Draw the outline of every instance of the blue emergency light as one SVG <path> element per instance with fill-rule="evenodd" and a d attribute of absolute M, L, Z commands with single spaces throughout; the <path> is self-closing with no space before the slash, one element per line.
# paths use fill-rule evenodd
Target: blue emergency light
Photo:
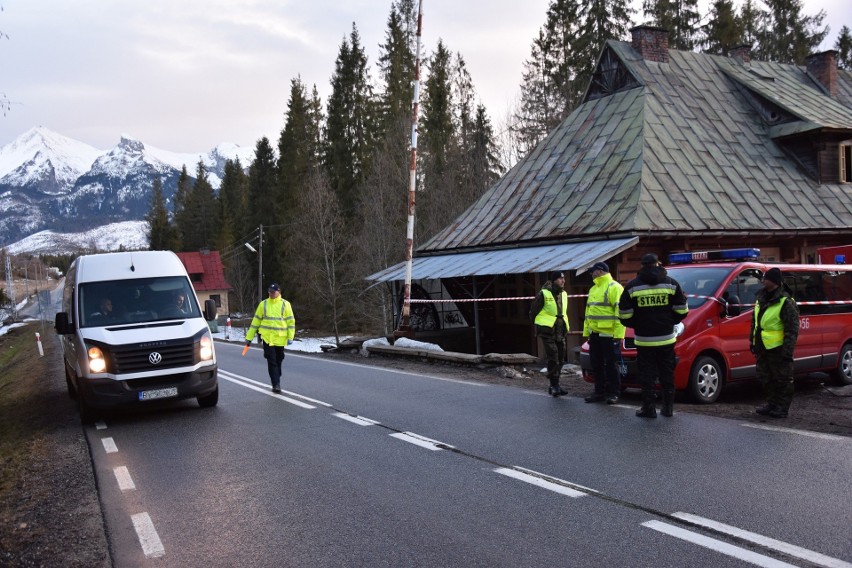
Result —
<path fill-rule="evenodd" d="M 731 249 L 677 253 L 669 254 L 669 264 L 680 264 L 709 261 L 728 260 L 756 260 L 760 255 L 760 250 L 752 248 L 744 248 L 740 249 Z"/>

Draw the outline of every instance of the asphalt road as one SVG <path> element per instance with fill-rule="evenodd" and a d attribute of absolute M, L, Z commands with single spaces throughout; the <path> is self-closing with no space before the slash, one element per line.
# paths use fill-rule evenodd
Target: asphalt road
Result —
<path fill-rule="evenodd" d="M 852 566 L 852 497 L 852 438 L 771 430 L 724 419 L 684 414 L 647 422 L 633 417 L 634 408 L 586 405 L 579 399 L 553 399 L 540 392 L 412 374 L 303 355 L 287 354 L 282 397 L 270 393 L 263 355 L 256 347 L 242 359 L 239 345 L 217 344 L 220 372 L 220 405 L 202 410 L 192 401 L 160 403 L 147 411 L 111 415 L 87 430 L 115 566 L 655 566 Z"/>

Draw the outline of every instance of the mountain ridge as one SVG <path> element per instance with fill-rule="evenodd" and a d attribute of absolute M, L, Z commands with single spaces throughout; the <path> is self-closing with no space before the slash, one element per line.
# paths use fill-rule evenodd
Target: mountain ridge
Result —
<path fill-rule="evenodd" d="M 210 183 L 216 190 L 221 183 L 226 159 L 239 159 L 244 168 L 254 159 L 254 149 L 223 142 L 206 153 L 178 153 L 149 146 L 127 134 L 122 134 L 118 143 L 110 150 L 101 150 L 40 126 L 30 129 L 0 149 L 0 247 L 45 230 L 57 232 L 86 230 L 112 223 L 143 220 L 149 209 L 154 179 L 160 177 L 164 196 L 169 207 L 183 166 L 193 179 L 199 160 L 204 166 Z"/>

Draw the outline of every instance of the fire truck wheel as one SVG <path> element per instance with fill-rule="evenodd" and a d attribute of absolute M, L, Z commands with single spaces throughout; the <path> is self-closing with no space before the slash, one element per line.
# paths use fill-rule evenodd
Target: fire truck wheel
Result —
<path fill-rule="evenodd" d="M 722 366 L 717 359 L 709 356 L 702 356 L 697 358 L 691 370 L 688 388 L 689 395 L 695 402 L 706 404 L 715 402 L 719 397 L 722 391 L 724 374 Z"/>
<path fill-rule="evenodd" d="M 844 385 L 848 385 L 852 384 L 852 344 L 848 343 L 842 347 L 839 355 L 837 368 L 835 372 L 835 377 L 840 384 Z"/>

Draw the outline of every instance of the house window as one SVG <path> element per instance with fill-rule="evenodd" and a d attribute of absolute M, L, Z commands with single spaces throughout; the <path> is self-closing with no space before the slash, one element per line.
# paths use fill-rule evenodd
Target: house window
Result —
<path fill-rule="evenodd" d="M 218 294 L 210 294 L 210 299 L 214 300 L 215 304 L 217 308 L 221 308 L 221 296 Z"/>
<path fill-rule="evenodd" d="M 839 178 L 841 183 L 852 183 L 852 142 L 847 142 L 839 144 Z"/>

